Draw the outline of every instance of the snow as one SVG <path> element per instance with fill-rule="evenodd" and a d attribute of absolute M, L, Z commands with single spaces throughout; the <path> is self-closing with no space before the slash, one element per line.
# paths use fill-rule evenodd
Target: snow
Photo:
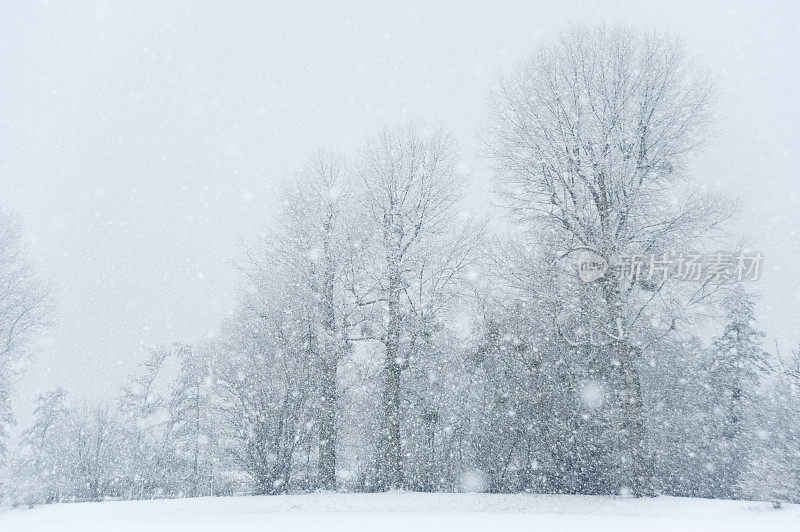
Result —
<path fill-rule="evenodd" d="M 767 502 L 716 500 L 668 497 L 646 499 L 594 496 L 514 494 L 442 494 L 392 492 L 381 494 L 319 493 L 300 495 L 105 502 L 50 505 L 29 509 L 0 509 L 0 530 L 6 532 L 135 530 L 148 532 L 177 531 L 322 530 L 532 530 L 612 530 L 617 532 L 628 530 L 668 531 L 681 530 L 711 531 L 762 530 L 777 531 L 800 530 L 800 505 L 785 504 L 778 510 Z"/>

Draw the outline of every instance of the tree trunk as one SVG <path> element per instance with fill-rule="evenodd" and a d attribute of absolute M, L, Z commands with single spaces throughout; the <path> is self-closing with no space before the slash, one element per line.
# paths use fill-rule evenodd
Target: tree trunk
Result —
<path fill-rule="evenodd" d="M 322 344 L 321 404 L 319 422 L 319 468 L 318 473 L 320 487 L 325 490 L 335 490 L 337 486 L 336 477 L 336 453 L 337 429 L 336 425 L 337 403 L 337 376 L 339 352 L 339 340 L 337 333 L 334 293 L 335 274 L 334 263 L 330 239 L 331 226 L 329 221 L 324 225 L 325 237 L 323 242 L 325 263 L 322 300 L 324 338 Z"/>
<path fill-rule="evenodd" d="M 390 275 L 388 295 L 388 324 L 385 344 L 386 350 L 386 355 L 384 367 L 385 379 L 385 386 L 383 399 L 384 417 L 383 435 L 385 439 L 383 447 L 383 460 L 379 467 L 380 473 L 378 482 L 380 490 L 397 489 L 403 488 L 403 463 L 400 430 L 400 379 L 402 368 L 402 360 L 400 350 L 400 334 L 401 330 L 399 300 L 399 292 L 400 278 L 399 274 Z"/>
<path fill-rule="evenodd" d="M 623 395 L 625 419 L 625 433 L 631 460 L 631 470 L 632 494 L 636 497 L 649 497 L 654 495 L 652 484 L 650 461 L 646 451 L 643 400 L 639 375 L 633 356 L 636 353 L 623 342 L 619 349 L 624 380 L 625 391 Z"/>
<path fill-rule="evenodd" d="M 386 421 L 386 434 L 387 440 L 384 450 L 385 470 L 384 489 L 399 489 L 403 487 L 403 465 L 400 432 L 400 369 L 394 357 L 387 354 L 387 387 L 384 399 L 384 410 Z"/>
<path fill-rule="evenodd" d="M 321 377 L 322 399 L 319 430 L 319 476 L 320 488 L 326 490 L 336 490 L 336 447 L 337 433 L 336 421 L 337 399 L 337 369 L 335 361 L 327 363 Z"/>
<path fill-rule="evenodd" d="M 620 337 L 613 345 L 619 360 L 623 380 L 621 397 L 623 414 L 623 429 L 630 458 L 630 480 L 633 497 L 653 496 L 650 461 L 646 451 L 643 400 L 639 372 L 636 363 L 637 350 L 630 346 L 626 337 L 625 325 L 621 309 L 620 287 L 617 280 L 606 278 L 603 287 L 603 292 L 609 311 L 612 324 L 616 325 L 616 332 Z"/>

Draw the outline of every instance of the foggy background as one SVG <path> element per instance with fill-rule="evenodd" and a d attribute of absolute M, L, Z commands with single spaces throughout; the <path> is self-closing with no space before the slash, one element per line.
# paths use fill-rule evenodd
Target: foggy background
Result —
<path fill-rule="evenodd" d="M 797 240 L 800 159 L 797 146 L 800 130 L 800 10 L 794 2 L 575 2 L 566 7 L 549 2 L 450 4 L 425 2 L 398 8 L 351 2 L 346 6 L 196 2 L 192 3 L 0 2 L 0 206 L 18 215 L 30 256 L 54 287 L 57 325 L 46 335 L 18 390 L 16 405 L 20 423 L 27 424 L 31 403 L 39 391 L 61 385 L 80 398 L 111 399 L 144 355 L 143 347 L 161 342 L 194 341 L 213 335 L 236 299 L 234 260 L 239 246 L 270 224 L 276 184 L 301 167 L 319 146 L 354 152 L 365 137 L 385 126 L 416 119 L 443 124 L 455 134 L 474 183 L 468 199 L 471 207 L 489 215 L 490 177 L 480 156 L 480 132 L 487 116 L 488 92 L 501 72 L 509 70 L 571 23 L 629 22 L 641 28 L 666 30 L 683 39 L 689 52 L 718 79 L 717 134 L 692 168 L 699 181 L 742 199 L 745 209 L 731 228 L 763 254 L 759 324 L 768 335 L 765 347 L 773 351 L 775 339 L 785 353 L 800 340 L 798 328 L 800 246 Z"/>

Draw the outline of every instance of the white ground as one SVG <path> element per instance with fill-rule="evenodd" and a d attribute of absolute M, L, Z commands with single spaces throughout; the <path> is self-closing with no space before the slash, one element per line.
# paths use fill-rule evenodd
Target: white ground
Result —
<path fill-rule="evenodd" d="M 606 530 L 691 531 L 738 530 L 800 531 L 800 505 L 786 505 L 776 511 L 770 503 L 743 501 L 721 501 L 667 497 L 644 499 L 554 495 L 428 494 L 398 492 L 383 494 L 333 494 L 329 493 L 268 497 L 203 498 L 195 499 L 111 502 L 52 505 L 28 509 L 0 509 L 0 532 L 86 531 L 223 531 L 386 530 L 441 531 L 452 530 L 589 530 L 596 532 Z"/>

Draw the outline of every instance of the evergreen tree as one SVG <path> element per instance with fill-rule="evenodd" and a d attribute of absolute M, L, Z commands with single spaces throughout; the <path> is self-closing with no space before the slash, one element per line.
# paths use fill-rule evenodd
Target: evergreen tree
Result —
<path fill-rule="evenodd" d="M 725 324 L 722 333 L 712 340 L 713 361 L 710 372 L 710 384 L 719 397 L 715 408 L 716 422 L 719 432 L 714 453 L 716 461 L 711 456 L 712 472 L 716 480 L 716 497 L 733 498 L 738 495 L 736 486 L 746 466 L 747 452 L 752 440 L 746 426 L 747 413 L 752 404 L 753 396 L 761 374 L 766 366 L 766 356 L 761 346 L 764 334 L 756 328 L 754 296 L 738 284 L 729 293 L 725 301 Z"/>

